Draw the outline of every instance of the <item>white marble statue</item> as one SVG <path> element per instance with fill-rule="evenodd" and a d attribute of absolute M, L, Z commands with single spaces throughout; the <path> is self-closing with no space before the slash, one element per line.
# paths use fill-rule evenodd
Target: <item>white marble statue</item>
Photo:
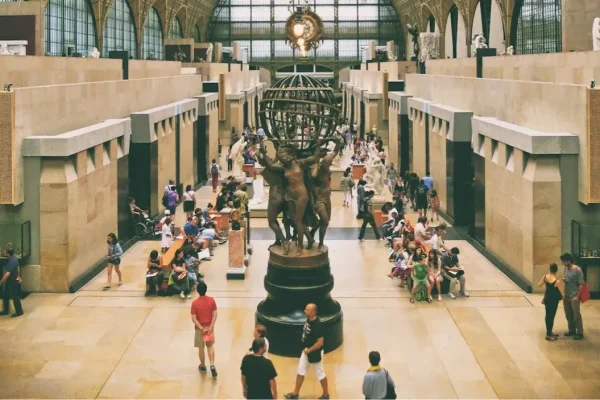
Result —
<path fill-rule="evenodd" d="M 339 151 L 336 156 L 334 158 L 332 162 L 331 167 L 333 169 L 340 169 L 341 167 L 341 154 Z M 335 150 L 336 144 L 335 142 L 331 141 L 330 141 L 327 146 L 328 153 L 329 153 Z M 337 140 L 340 140 L 339 136 L 338 138 L 337 136 Z"/>
<path fill-rule="evenodd" d="M 428 60 L 439 59 L 439 34 L 430 32 L 426 32 L 424 33 L 420 33 L 421 45 L 421 60 L 425 61 Z"/>
<path fill-rule="evenodd" d="M 245 162 L 243 154 L 246 146 L 246 142 L 243 136 L 232 146 L 230 155 L 229 157 L 232 161 L 232 176 L 237 180 L 235 181 L 241 182 L 245 180 L 245 172 L 243 171 L 243 167 Z"/>
<path fill-rule="evenodd" d="M 90 52 L 90 58 L 94 58 L 96 59 L 100 58 L 100 53 L 96 47 L 93 47 L 91 51 Z"/>
<path fill-rule="evenodd" d="M 484 37 L 482 33 L 475 33 L 472 38 L 471 52 L 471 56 L 475 58 L 477 51 L 477 49 L 481 49 L 488 48 L 485 37 Z"/>
<path fill-rule="evenodd" d="M 249 205 L 251 207 L 255 207 L 265 203 L 267 199 L 265 192 L 264 181 L 263 179 L 254 179 L 253 184 L 253 196 L 251 200 L 250 198 Z"/>
<path fill-rule="evenodd" d="M 380 158 L 376 155 L 372 160 L 370 165 L 365 176 L 367 183 L 367 188 L 373 190 L 378 198 L 385 194 L 386 169 Z"/>
<path fill-rule="evenodd" d="M 600 51 L 600 18 L 595 18 L 593 22 L 592 32 L 593 50 L 596 51 Z"/>
<path fill-rule="evenodd" d="M 0 44 L 0 55 L 10 55 L 9 51 L 8 50 L 8 46 L 5 44 Z"/>
<path fill-rule="evenodd" d="M 379 158 L 379 152 L 374 141 L 370 141 L 368 145 L 367 152 L 368 159 L 366 169 L 367 167 L 367 173 L 369 173 L 369 169 L 373 163 L 376 158 Z"/>
<path fill-rule="evenodd" d="M 206 51 L 206 56 L 205 58 L 207 63 L 213 62 L 212 61 L 213 49 L 213 45 L 214 44 L 210 43 Z"/>
<path fill-rule="evenodd" d="M 513 46 L 509 46 L 506 50 L 506 51 L 500 54 L 503 56 L 513 56 L 514 54 L 514 48 Z"/>

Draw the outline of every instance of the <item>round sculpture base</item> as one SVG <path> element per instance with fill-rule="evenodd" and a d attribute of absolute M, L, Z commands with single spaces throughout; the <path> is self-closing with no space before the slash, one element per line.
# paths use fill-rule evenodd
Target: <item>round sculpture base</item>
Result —
<path fill-rule="evenodd" d="M 324 325 L 325 330 L 324 343 L 324 352 L 330 352 L 340 346 L 343 341 L 343 316 L 341 307 L 330 295 L 334 282 L 329 263 L 328 250 L 326 246 L 321 249 L 305 249 L 299 257 L 293 244 L 286 255 L 282 247 L 275 246 L 270 249 L 270 254 L 267 274 L 264 280 L 265 288 L 269 294 L 257 307 L 256 322 L 265 326 L 268 330 L 269 352 L 278 355 L 292 357 L 299 357 L 303 349 L 301 340 L 303 326 L 306 319 L 304 312 L 306 305 L 310 303 L 316 304 L 318 308 L 318 315 Z"/>

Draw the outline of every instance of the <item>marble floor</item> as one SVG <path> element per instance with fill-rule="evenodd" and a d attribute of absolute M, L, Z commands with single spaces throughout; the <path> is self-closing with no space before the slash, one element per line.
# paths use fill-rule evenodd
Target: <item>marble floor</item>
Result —
<path fill-rule="evenodd" d="M 332 398 L 345 399 L 361 398 L 362 378 L 368 366 L 367 354 L 371 350 L 381 351 L 383 365 L 395 379 L 399 398 L 470 398 L 600 398 L 600 301 L 591 301 L 582 306 L 587 339 L 579 342 L 561 338 L 556 342 L 544 341 L 544 310 L 540 295 L 530 295 L 523 292 L 465 241 L 452 241 L 447 244 L 460 248 L 471 297 L 452 300 L 445 296 L 441 302 L 409 304 L 407 291 L 385 276 L 390 268 L 382 242 L 371 240 L 363 242 L 329 240 L 328 244 L 335 285 L 332 295 L 341 303 L 344 314 L 344 345 L 324 357 Z M 256 239 L 246 281 L 226 281 L 227 244 L 217 247 L 212 261 L 203 263 L 200 269 L 219 308 L 216 330 L 216 365 L 220 374 L 216 380 L 199 374 L 189 313 L 190 299 L 144 297 L 145 260 L 149 252 L 158 247 L 158 242 L 138 242 L 122 257 L 123 286 L 105 292 L 101 290 L 105 280 L 104 271 L 75 294 L 33 294 L 24 300 L 25 316 L 16 319 L 0 317 L 0 398 L 242 398 L 238 365 L 251 342 L 256 306 L 266 295 L 263 285 L 270 241 Z M 297 359 L 271 355 L 277 371 L 280 396 L 293 389 Z M 333 226 L 356 228 L 355 210 L 341 207 L 339 193 L 334 193 Z M 301 392 L 302 398 L 317 398 L 321 387 L 310 372 Z M 198 191 L 199 205 L 215 197 L 208 187 Z M 559 308 L 555 331 L 564 332 L 566 327 L 563 311 Z"/>

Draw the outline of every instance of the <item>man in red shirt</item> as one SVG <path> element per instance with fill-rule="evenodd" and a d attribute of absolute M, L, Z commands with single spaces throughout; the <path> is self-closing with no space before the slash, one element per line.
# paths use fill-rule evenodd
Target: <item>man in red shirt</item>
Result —
<path fill-rule="evenodd" d="M 193 301 L 191 307 L 191 318 L 195 327 L 195 340 L 194 338 L 195 347 L 199 349 L 199 357 L 200 361 L 199 370 L 204 373 L 207 371 L 205 363 L 205 356 L 204 347 L 206 347 L 210 363 L 210 368 L 213 379 L 217 377 L 217 372 L 214 363 L 214 327 L 217 317 L 217 307 L 214 299 L 210 296 L 206 296 L 207 286 L 204 281 L 200 281 L 197 286 L 197 291 L 200 297 Z"/>

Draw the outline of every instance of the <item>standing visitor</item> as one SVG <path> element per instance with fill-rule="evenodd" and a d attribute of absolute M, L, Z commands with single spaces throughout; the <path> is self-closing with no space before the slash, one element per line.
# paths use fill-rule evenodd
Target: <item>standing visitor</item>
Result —
<path fill-rule="evenodd" d="M 425 185 L 428 189 L 429 191 L 433 190 L 434 185 L 434 181 L 432 177 L 431 179 L 430 172 L 428 171 L 427 170 L 426 175 L 423 179 L 423 181 Z"/>
<path fill-rule="evenodd" d="M 374 191 L 370 190 L 365 193 L 364 198 L 360 203 L 359 210 L 359 216 L 363 221 L 360 230 L 358 239 L 362 242 L 364 239 L 365 231 L 368 224 L 370 224 L 374 231 L 376 236 L 377 240 L 381 239 L 379 231 L 378 231 L 374 217 L 370 210 L 371 200 L 375 193 Z"/>
<path fill-rule="evenodd" d="M 306 374 L 308 370 L 309 364 L 314 366 L 315 374 L 322 387 L 323 393 L 318 399 L 329 399 L 328 385 L 323 366 L 324 326 L 317 315 L 317 306 L 314 304 L 308 304 L 305 309 L 306 321 L 303 328 L 302 338 L 302 342 L 304 349 L 300 357 L 297 372 L 296 382 L 294 391 L 285 395 L 285 399 L 298 399 L 300 390 Z"/>
<path fill-rule="evenodd" d="M 393 389 L 395 384 L 388 372 L 380 366 L 381 357 L 379 352 L 375 351 L 371 351 L 368 356 L 371 366 L 368 370 L 366 375 L 364 376 L 362 390 L 365 399 L 386 399 L 395 398 L 395 389 L 393 393 L 388 393 L 388 388 Z"/>
<path fill-rule="evenodd" d="M 428 193 L 429 189 L 425 184 L 422 178 L 416 190 L 416 209 L 419 213 L 419 217 L 427 217 L 428 199 Z"/>
<path fill-rule="evenodd" d="M 387 181 L 386 181 L 388 188 L 393 195 L 395 188 L 395 186 L 397 181 L 398 173 L 396 169 L 395 168 L 394 163 L 390 163 L 389 167 L 387 169 Z"/>
<path fill-rule="evenodd" d="M 362 179 L 361 178 L 358 182 L 356 189 L 357 191 L 357 203 L 358 213 L 356 217 L 358 219 L 360 219 L 360 212 L 361 206 L 364 201 L 365 195 L 365 189 L 366 181 Z"/>
<path fill-rule="evenodd" d="M 231 145 L 228 150 L 226 158 L 227 160 L 227 170 L 228 172 L 232 170 L 233 162 L 233 161 L 231 158 Z"/>
<path fill-rule="evenodd" d="M 5 251 L 7 261 L 4 267 L 2 278 L 0 280 L 0 287 L 2 288 L 3 308 L 1 315 L 8 315 L 10 310 L 9 301 L 12 299 L 15 312 L 10 316 L 14 318 L 24 315 L 20 297 L 20 289 L 21 279 L 19 271 L 19 264 L 18 259 L 14 256 L 14 251 L 12 247 L 8 247 Z"/>
<path fill-rule="evenodd" d="M 252 353 L 245 356 L 242 361 L 241 366 L 241 378 L 244 398 L 249 399 L 277 399 L 277 386 L 276 381 L 277 373 L 272 362 L 268 358 L 264 357 L 267 347 L 265 339 L 258 337 L 253 340 L 252 347 Z"/>
<path fill-rule="evenodd" d="M 414 210 L 417 211 L 417 207 L 416 200 L 417 189 L 419 185 L 419 179 L 416 173 L 410 173 L 408 180 L 408 184 L 409 198 L 411 202 L 411 204 Z"/>
<path fill-rule="evenodd" d="M 193 301 L 191 307 L 191 318 L 195 328 L 195 337 L 194 341 L 195 347 L 199 349 L 199 356 L 200 364 L 198 368 L 204 374 L 207 370 L 205 362 L 205 354 L 204 347 L 206 347 L 209 359 L 211 373 L 213 378 L 217 378 L 217 372 L 214 363 L 215 356 L 214 345 L 215 340 L 214 327 L 217 317 L 217 308 L 215 300 L 211 296 L 206 296 L 207 286 L 204 281 L 199 281 L 197 287 L 197 291 L 200 297 Z"/>
<path fill-rule="evenodd" d="M 108 260 L 107 271 L 107 284 L 104 288 L 104 290 L 110 289 L 112 276 L 113 266 L 119 278 L 118 286 L 122 286 L 122 277 L 120 269 L 121 255 L 123 254 L 123 250 L 118 242 L 116 235 L 113 233 L 109 233 L 107 237 L 108 253 L 106 259 Z"/>
<path fill-rule="evenodd" d="M 264 339 L 265 343 L 265 350 L 263 353 L 263 357 L 268 358 L 269 345 L 269 341 L 266 337 L 267 333 L 267 328 L 261 324 L 257 324 L 255 328 L 253 333 L 254 339 L 260 338 Z M 249 350 L 252 351 L 252 349 Z"/>
<path fill-rule="evenodd" d="M 352 199 L 352 191 L 355 185 L 353 180 L 349 175 L 348 171 L 344 171 L 344 174 L 340 182 L 340 189 L 343 193 L 344 197 L 343 207 L 344 206 L 350 207 Z"/>
<path fill-rule="evenodd" d="M 211 168 L 211 175 L 212 183 L 213 193 L 216 193 L 219 181 L 219 179 L 221 175 L 220 169 L 217 163 L 217 160 L 213 158 Z"/>
<path fill-rule="evenodd" d="M 166 216 L 161 229 L 161 252 L 164 254 L 171 247 L 173 234 L 172 233 L 171 222 L 172 220 L 170 216 Z"/>
<path fill-rule="evenodd" d="M 549 272 L 542 277 L 538 283 L 538 287 L 541 287 L 545 285 L 545 294 L 542 302 L 545 307 L 546 341 L 556 341 L 559 335 L 555 334 L 553 331 L 554 321 L 559 302 L 564 298 L 561 291 L 560 281 L 556 276 L 558 268 L 557 264 L 553 263 L 549 267 Z"/>
<path fill-rule="evenodd" d="M 167 201 L 166 208 L 170 211 L 170 215 L 174 216 L 176 212 L 177 203 L 179 202 L 179 196 L 176 190 L 176 189 L 175 185 L 171 185 L 167 193 L 166 198 L 167 196 Z"/>
<path fill-rule="evenodd" d="M 576 340 L 580 340 L 584 338 L 583 331 L 583 323 L 580 308 L 581 302 L 580 298 L 581 292 L 585 283 L 583 273 L 580 267 L 574 264 L 574 257 L 569 253 L 565 253 L 560 258 L 565 268 L 563 281 L 565 282 L 564 293 L 564 306 L 566 318 L 568 322 L 568 331 L 564 335 L 568 337 L 572 336 Z"/>
<path fill-rule="evenodd" d="M 192 218 L 196 203 L 196 197 L 191 185 L 186 185 L 186 191 L 183 195 L 183 207 L 186 214 L 186 219 L 189 220 Z"/>

